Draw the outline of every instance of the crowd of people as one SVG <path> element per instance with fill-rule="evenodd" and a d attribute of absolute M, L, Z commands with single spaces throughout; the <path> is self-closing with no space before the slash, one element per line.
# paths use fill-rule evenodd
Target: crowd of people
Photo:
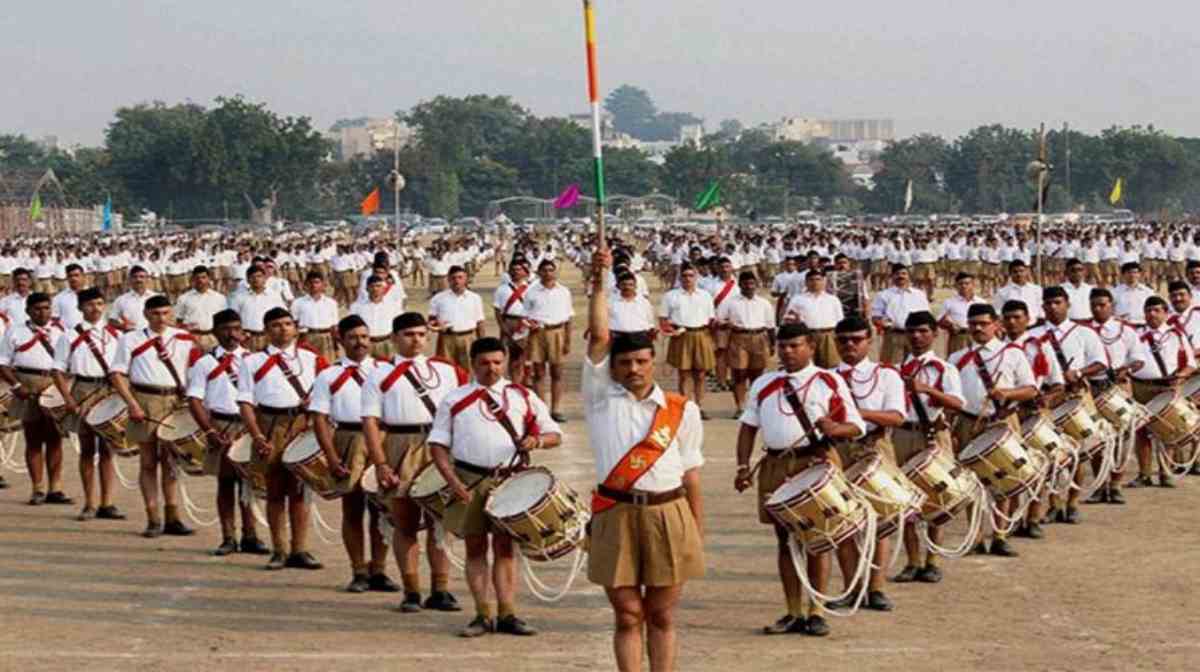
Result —
<path fill-rule="evenodd" d="M 436 537 L 432 512 L 408 493 L 425 471 L 440 475 L 446 496 L 439 523 L 466 540 L 465 574 L 475 613 L 461 635 L 536 634 L 517 613 L 516 556 L 520 546 L 484 509 L 489 495 L 541 450 L 557 448 L 565 430 L 566 370 L 575 342 L 573 294 L 559 277 L 568 262 L 582 270 L 587 293 L 581 390 L 587 434 L 597 467 L 588 544 L 588 577 L 604 587 L 616 617 L 615 652 L 621 670 L 639 669 L 647 645 L 652 670 L 673 669 L 675 612 L 686 581 L 704 574 L 701 481 L 708 396 L 730 392 L 738 425 L 736 491 L 756 488 L 759 520 L 774 530 L 786 614 L 764 631 L 826 636 L 830 609 L 892 610 L 882 563 L 895 540 L 882 536 L 873 547 L 875 566 L 837 600 L 823 602 L 836 556 L 848 583 L 861 559 L 853 542 L 795 557 L 794 530 L 768 504 L 782 487 L 817 468 L 844 472 L 872 458 L 900 468 L 928 453 L 952 459 L 999 425 L 1021 438 L 1026 424 L 1081 404 L 1098 419 L 1097 398 L 1116 388 L 1144 407 L 1193 378 L 1200 339 L 1200 234 L 1187 224 L 1140 224 L 1111 231 L 1052 226 L 1038 247 L 1023 227 L 905 229 L 741 226 L 711 234 L 684 227 L 621 230 L 609 241 L 587 234 L 511 237 L 500 232 L 426 241 L 378 232 L 354 240 L 342 232 L 262 238 L 227 233 L 21 238 L 0 248 L 0 373 L 11 431 L 21 432 L 33 505 L 72 505 L 63 476 L 63 437 L 79 437 L 82 520 L 127 518 L 115 504 L 115 458 L 137 455 L 147 538 L 194 534 L 181 515 L 177 475 L 188 459 L 163 432 L 191 421 L 204 453 L 193 468 L 216 479 L 221 538 L 214 554 L 262 554 L 268 570 L 323 568 L 310 549 L 306 480 L 286 453 L 310 432 L 339 491 L 342 539 L 353 571 L 347 592 L 402 592 L 401 612 L 463 609 L 449 589 L 450 563 Z M 1078 524 L 1086 473 L 1093 472 L 1092 501 L 1125 504 L 1124 487 L 1175 486 L 1180 473 L 1196 473 L 1191 433 L 1167 445 L 1147 425 L 1134 428 L 1137 475 L 1126 481 L 1122 460 L 1077 459 L 1062 496 L 996 497 L 993 522 L 969 542 L 976 553 L 1016 557 L 1012 536 L 1041 540 L 1046 523 Z M 901 537 L 908 561 L 892 581 L 935 583 L 943 578 L 944 522 L 929 525 L 926 542 L 911 525 Z M 499 277 L 489 308 L 471 284 L 490 260 Z M 660 385 L 654 363 L 660 347 L 676 378 L 673 392 Z M 255 498 L 265 500 L 269 538 L 261 537 L 251 510 Z M 419 534 L 425 527 L 429 585 L 422 591 Z M 412 311 L 409 296 L 428 291 L 427 310 Z M 389 544 L 402 581 L 387 576 Z"/>

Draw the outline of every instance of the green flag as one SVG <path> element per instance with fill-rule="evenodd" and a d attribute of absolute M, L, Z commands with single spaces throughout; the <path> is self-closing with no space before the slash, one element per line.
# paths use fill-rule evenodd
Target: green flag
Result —
<path fill-rule="evenodd" d="M 35 193 L 35 194 L 30 207 L 30 222 L 38 221 L 42 216 L 42 204 L 40 198 L 40 194 Z"/>
<path fill-rule="evenodd" d="M 718 180 L 713 180 L 706 190 L 701 194 L 697 198 L 693 209 L 698 212 L 702 212 L 714 206 L 720 204 L 720 185 Z"/>

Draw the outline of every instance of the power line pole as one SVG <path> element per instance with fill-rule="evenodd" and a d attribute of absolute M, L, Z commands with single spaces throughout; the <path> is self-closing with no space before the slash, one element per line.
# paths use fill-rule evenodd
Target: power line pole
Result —
<path fill-rule="evenodd" d="M 1064 122 L 1065 156 L 1065 165 L 1066 189 L 1068 196 L 1068 203 L 1070 208 L 1074 208 L 1072 185 L 1071 166 L 1071 157 L 1070 138 L 1069 123 Z"/>

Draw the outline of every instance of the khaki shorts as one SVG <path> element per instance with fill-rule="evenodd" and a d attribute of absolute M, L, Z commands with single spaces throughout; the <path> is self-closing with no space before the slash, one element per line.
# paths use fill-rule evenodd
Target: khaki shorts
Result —
<path fill-rule="evenodd" d="M 930 442 L 923 432 L 909 430 L 901 428 L 894 428 L 892 434 L 892 444 L 894 456 L 897 466 L 902 467 L 915 456 L 923 452 L 930 447 Z M 941 430 L 934 434 L 932 444 L 949 455 L 953 455 L 952 444 L 953 440 L 949 430 Z"/>
<path fill-rule="evenodd" d="M 232 442 L 245 433 L 245 428 L 241 420 L 224 420 L 213 417 L 211 421 L 214 429 L 223 434 Z M 229 467 L 233 466 L 225 459 L 226 451 L 218 451 L 210 449 L 206 454 L 203 469 L 204 475 L 215 476 L 221 475 L 223 463 Z"/>
<path fill-rule="evenodd" d="M 964 330 L 959 332 L 951 333 L 947 336 L 947 348 L 946 353 L 947 357 L 951 354 L 963 349 L 969 346 L 971 342 L 969 331 Z"/>
<path fill-rule="evenodd" d="M 848 468 L 863 459 L 875 454 L 879 454 L 895 465 L 896 459 L 895 451 L 888 433 L 882 434 L 874 434 L 872 440 L 862 441 L 852 441 L 838 442 L 835 446 L 842 465 Z"/>
<path fill-rule="evenodd" d="M 388 338 L 383 340 L 377 341 L 372 340 L 370 347 L 370 355 L 378 359 L 390 360 L 394 354 L 394 348 L 391 339 Z"/>
<path fill-rule="evenodd" d="M 92 405 L 107 395 L 110 390 L 109 386 L 101 383 L 81 382 L 76 381 L 71 388 L 71 395 L 80 408 L 80 416 L 68 416 L 64 424 L 68 430 L 77 433 L 88 428 L 83 421 Z"/>
<path fill-rule="evenodd" d="M 934 265 L 931 263 L 916 263 L 913 268 L 913 278 L 917 281 L 929 281 L 934 279 Z"/>
<path fill-rule="evenodd" d="M 832 330 L 812 332 L 813 352 L 813 362 L 817 367 L 830 369 L 835 368 L 841 361 L 836 344 L 836 340 Z"/>
<path fill-rule="evenodd" d="M 14 371 L 16 377 L 28 394 L 28 398 L 24 400 L 17 398 L 14 394 L 8 408 L 8 414 L 12 419 L 27 423 L 33 423 L 41 421 L 45 417 L 38 402 L 40 394 L 52 384 L 52 379 L 50 375 L 35 375 L 19 371 Z"/>
<path fill-rule="evenodd" d="M 954 452 L 956 456 L 973 440 L 989 428 L 995 425 L 1003 423 L 1016 432 L 1020 437 L 1020 422 L 1016 413 L 1011 413 L 1003 421 L 997 422 L 990 421 L 986 418 L 973 418 L 961 413 L 957 416 L 951 431 L 954 443 Z"/>
<path fill-rule="evenodd" d="M 732 335 L 732 329 L 727 327 L 718 327 L 713 332 L 714 348 L 719 351 L 725 350 L 729 345 Z"/>
<path fill-rule="evenodd" d="M 688 331 L 671 337 L 669 342 L 667 356 L 667 363 L 678 370 L 685 371 L 695 370 L 706 371 L 712 370 L 716 364 L 716 359 L 712 338 L 706 329 L 704 330 Z"/>
<path fill-rule="evenodd" d="M 841 460 L 836 450 L 829 449 L 814 455 L 797 456 L 793 455 L 774 457 L 767 455 L 762 458 L 757 475 L 758 508 L 760 524 L 778 525 L 775 520 L 766 509 L 765 505 L 775 491 L 789 479 L 819 461 L 826 460 L 841 468 Z"/>
<path fill-rule="evenodd" d="M 329 362 L 334 362 L 337 358 L 337 345 L 331 333 L 314 333 L 310 332 L 301 336 L 300 340 L 323 356 Z"/>
<path fill-rule="evenodd" d="M 770 356 L 770 344 L 766 333 L 735 333 L 731 337 L 728 350 L 725 354 L 727 366 L 735 370 L 762 370 L 768 367 Z"/>
<path fill-rule="evenodd" d="M 543 328 L 532 331 L 527 340 L 527 361 L 534 363 L 542 363 L 559 364 L 564 361 L 563 350 L 566 344 L 567 335 L 565 326 L 552 329 Z"/>
<path fill-rule="evenodd" d="M 173 394 L 169 395 L 147 394 L 133 389 L 132 395 L 142 409 L 146 416 L 147 420 L 141 423 L 128 422 L 126 430 L 127 443 L 132 444 L 148 444 L 157 442 L 156 433 L 160 426 L 160 422 L 164 420 L 176 410 L 182 407 L 180 400 Z"/>
<path fill-rule="evenodd" d="M 608 587 L 643 586 L 661 587 L 681 584 L 690 579 L 703 577 L 705 570 L 704 557 L 699 528 L 685 497 L 667 503 L 653 506 L 638 506 L 620 503 L 592 518 L 588 562 L 588 579 L 594 583 Z"/>
<path fill-rule="evenodd" d="M 910 351 L 910 345 L 906 334 L 899 331 L 888 330 L 884 333 L 880 353 L 880 361 L 883 363 L 899 366 Z"/>
<path fill-rule="evenodd" d="M 477 485 L 471 489 L 473 496 L 469 504 L 465 506 L 451 506 L 446 511 L 444 523 L 446 529 L 461 537 L 476 536 L 491 533 L 502 533 L 494 528 L 484 511 L 487 497 L 500 483 L 499 479 L 492 477 L 485 477 L 456 468 L 456 472 L 460 480 L 467 484 L 478 481 Z"/>
<path fill-rule="evenodd" d="M 437 341 L 436 354 L 453 362 L 465 370 L 471 370 L 470 349 L 475 339 L 475 332 L 464 334 L 454 334 L 444 333 L 439 335 Z"/>
<path fill-rule="evenodd" d="M 387 433 L 384 438 L 383 445 L 387 463 L 394 471 L 401 482 L 399 486 L 395 488 L 393 498 L 407 497 L 407 490 L 412 481 L 421 470 L 433 461 L 431 453 L 426 442 L 427 434 L 407 434 Z"/>

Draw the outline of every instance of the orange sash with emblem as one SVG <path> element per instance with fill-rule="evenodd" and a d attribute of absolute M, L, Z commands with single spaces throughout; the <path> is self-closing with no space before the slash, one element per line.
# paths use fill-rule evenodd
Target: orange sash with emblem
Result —
<path fill-rule="evenodd" d="M 672 393 L 665 393 L 666 405 L 658 409 L 654 417 L 647 436 L 632 447 L 629 451 L 613 468 L 603 483 L 605 487 L 619 491 L 629 491 L 639 478 L 649 471 L 675 439 L 682 423 L 687 397 L 683 395 Z M 592 515 L 598 514 L 616 505 L 617 501 L 594 492 L 592 500 Z"/>

